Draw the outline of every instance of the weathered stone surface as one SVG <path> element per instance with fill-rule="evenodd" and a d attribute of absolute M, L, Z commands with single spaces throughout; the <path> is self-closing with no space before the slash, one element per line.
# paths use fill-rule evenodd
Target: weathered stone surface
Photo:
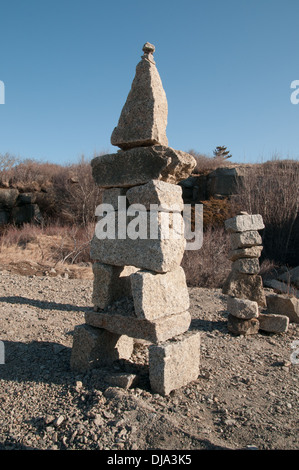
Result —
<path fill-rule="evenodd" d="M 247 231 L 243 232 L 231 233 L 230 238 L 232 251 L 241 248 L 249 248 L 253 246 L 262 245 L 262 238 L 259 233 L 259 232 L 254 230 L 252 231 Z"/>
<path fill-rule="evenodd" d="M 108 154 L 96 157 L 91 161 L 92 173 L 96 184 L 102 188 L 119 187 L 130 187 L 145 184 L 154 179 L 176 184 L 190 175 L 196 164 L 194 157 L 186 152 L 175 150 L 169 147 L 156 145 L 158 146 L 134 148 L 126 151 L 120 151 L 114 154 Z"/>
<path fill-rule="evenodd" d="M 118 210 L 119 208 L 119 197 L 123 197 L 126 195 L 127 189 L 125 188 L 119 188 L 115 187 L 117 188 L 108 188 L 103 191 L 102 202 L 104 204 L 108 204 L 112 206 L 114 210 Z M 126 205 L 124 206 L 125 207 L 121 209 L 125 209 Z"/>
<path fill-rule="evenodd" d="M 131 295 L 131 287 L 129 275 L 137 269 L 129 266 L 122 267 L 114 266 L 97 262 L 93 264 L 93 273 L 94 275 L 92 300 L 95 307 L 102 309 L 106 308 L 112 302 L 122 297 Z"/>
<path fill-rule="evenodd" d="M 296 287 L 297 288 L 299 288 L 299 266 L 296 267 L 283 274 L 278 277 L 278 280 L 288 283 L 290 283 Z"/>
<path fill-rule="evenodd" d="M 230 332 L 236 335 L 248 335 L 257 334 L 259 330 L 259 320 L 256 318 L 246 319 L 242 319 L 230 314 L 228 316 L 228 321 L 227 325 Z"/>
<path fill-rule="evenodd" d="M 283 294 L 270 294 L 266 296 L 267 308 L 269 313 L 284 315 L 289 318 L 290 322 L 299 323 L 299 299 L 294 297 Z"/>
<path fill-rule="evenodd" d="M 243 319 L 257 318 L 259 315 L 259 310 L 257 301 L 252 301 L 248 299 L 241 299 L 234 297 L 228 296 L 227 303 L 227 308 L 230 314 L 236 317 Z"/>
<path fill-rule="evenodd" d="M 289 320 L 288 316 L 269 313 L 261 314 L 260 313 L 259 319 L 260 329 L 264 331 L 275 333 L 282 333 L 287 332 L 289 324 Z"/>
<path fill-rule="evenodd" d="M 72 369 L 80 372 L 84 372 L 90 369 L 107 365 L 111 365 L 115 360 L 122 359 L 129 359 L 133 351 L 134 344 L 133 339 L 125 336 L 83 324 L 74 328 L 73 344 L 70 364 Z"/>
<path fill-rule="evenodd" d="M 182 216 L 178 213 L 174 214 L 163 212 L 158 212 L 154 214 L 146 212 L 141 213 L 135 218 L 127 218 L 125 214 L 116 213 L 112 223 L 115 228 L 115 239 L 111 238 L 99 239 L 100 234 L 96 226 L 96 234 L 93 238 L 90 252 L 91 258 L 102 263 L 118 266 L 131 266 L 161 273 L 171 271 L 181 264 L 186 243 L 184 236 L 184 225 Z M 120 218 L 124 215 L 124 219 L 123 224 Z"/>
<path fill-rule="evenodd" d="M 210 173 L 207 178 L 207 185 L 208 197 L 214 197 L 218 195 L 227 196 L 234 194 L 240 191 L 243 186 L 244 179 L 248 172 L 248 168 L 238 167 L 233 168 L 227 167 L 220 167 Z"/>
<path fill-rule="evenodd" d="M 149 375 L 151 388 L 154 393 L 158 393 L 162 395 L 168 395 L 170 392 L 186 385 L 197 378 L 199 374 L 200 356 L 200 332 L 188 332 L 183 335 L 172 339 L 162 344 L 149 346 Z"/>
<path fill-rule="evenodd" d="M 232 271 L 229 275 L 224 284 L 222 288 L 222 292 L 233 297 L 249 299 L 257 302 L 259 306 L 266 307 L 266 298 L 264 290 L 261 276 L 257 275 L 252 275 L 241 273 L 237 271 Z"/>
<path fill-rule="evenodd" d="M 260 246 L 253 246 L 249 248 L 238 248 L 240 249 L 230 251 L 228 255 L 228 259 L 232 261 L 236 261 L 237 259 L 244 258 L 259 258 L 264 247 Z"/>
<path fill-rule="evenodd" d="M 160 274 L 148 271 L 138 271 L 130 276 L 132 296 L 134 301 L 135 313 L 138 318 L 143 318 L 149 320 L 154 320 L 161 317 L 175 314 L 187 311 L 190 305 L 185 273 L 182 267 L 178 268 L 168 273 Z"/>
<path fill-rule="evenodd" d="M 146 43 L 143 48 L 144 54 L 141 61 L 137 64 L 135 77 L 125 104 L 122 110 L 117 127 L 113 131 L 111 138 L 112 145 L 118 146 L 122 149 L 127 149 L 140 146 L 149 146 L 159 144 L 164 145 L 168 145 L 168 141 L 166 135 L 168 108 L 167 100 L 160 76 L 156 67 L 153 55 L 155 49 L 153 45 Z"/>
<path fill-rule="evenodd" d="M 184 202 L 182 198 L 182 188 L 179 186 L 159 180 L 152 180 L 144 185 L 132 187 L 126 193 L 129 204 L 142 204 L 146 210 L 150 210 L 152 204 L 158 205 L 159 210 L 181 212 L 184 208 Z"/>
<path fill-rule="evenodd" d="M 235 232 L 254 231 L 261 230 L 265 228 L 263 221 L 262 216 L 258 214 L 251 215 L 247 214 L 238 215 L 225 221 L 225 227 L 228 232 Z"/>
<path fill-rule="evenodd" d="M 253 247 L 237 249 L 229 252 L 228 257 L 231 261 L 235 261 L 241 258 L 259 258 L 264 247 L 260 246 L 253 246 Z"/>
<path fill-rule="evenodd" d="M 172 337 L 183 333 L 188 330 L 191 322 L 191 316 L 189 312 L 185 312 L 178 314 L 165 317 L 152 321 L 145 320 L 137 318 L 134 313 L 133 302 L 132 304 L 131 310 L 125 312 L 120 309 L 115 311 L 111 310 L 106 313 L 98 312 L 86 312 L 85 317 L 86 324 L 99 328 L 104 328 L 107 330 L 117 334 L 124 334 L 130 337 L 144 339 L 154 343 L 165 341 Z"/>
<path fill-rule="evenodd" d="M 138 381 L 138 377 L 136 374 L 122 373 L 110 373 L 112 374 L 107 374 L 105 377 L 105 381 L 109 383 L 111 385 L 115 387 L 123 388 L 123 389 L 127 390 L 135 385 Z"/>
<path fill-rule="evenodd" d="M 260 272 L 260 268 L 259 261 L 257 258 L 242 258 L 238 259 L 232 263 L 232 270 L 235 271 L 242 273 L 249 274 L 257 274 Z"/>

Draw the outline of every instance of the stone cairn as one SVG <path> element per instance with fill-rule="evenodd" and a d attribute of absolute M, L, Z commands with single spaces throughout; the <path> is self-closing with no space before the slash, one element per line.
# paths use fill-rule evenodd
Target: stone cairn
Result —
<path fill-rule="evenodd" d="M 260 270 L 259 259 L 263 248 L 262 243 L 262 239 L 258 231 L 264 229 L 264 225 L 262 217 L 260 214 L 250 215 L 246 212 L 241 212 L 237 216 L 225 221 L 225 228 L 230 233 L 231 249 L 229 254 L 229 258 L 232 262 L 232 269 L 223 287 L 222 292 L 228 295 L 227 301 L 228 319 L 228 330 L 232 333 L 238 335 L 243 335 L 256 334 L 261 330 L 274 333 L 282 333 L 288 330 L 289 320 L 287 316 L 271 314 L 267 312 L 261 313 L 260 310 L 266 308 L 267 304 L 263 285 L 262 278 L 259 274 Z"/>
<path fill-rule="evenodd" d="M 165 395 L 197 378 L 199 373 L 200 347 L 200 334 L 189 330 L 191 319 L 189 311 L 189 298 L 185 275 L 181 263 L 185 247 L 184 230 L 176 231 L 177 221 L 183 228 L 183 218 L 181 212 L 183 208 L 182 189 L 177 183 L 185 179 L 191 174 L 196 163 L 192 155 L 169 148 L 166 133 L 168 106 L 165 92 L 153 58 L 154 46 L 146 42 L 143 48 L 142 60 L 137 64 L 135 77 L 117 125 L 111 136 L 111 143 L 121 149 L 116 153 L 96 157 L 91 161 L 93 176 L 96 184 L 103 189 L 103 203 L 105 207 L 105 218 L 110 215 L 115 231 L 115 238 L 99 238 L 96 232 L 91 243 L 91 257 L 94 261 L 93 309 L 85 313 L 85 324 L 75 327 L 71 360 L 71 368 L 82 372 L 92 368 L 112 365 L 114 360 L 130 358 L 133 350 L 134 340 L 148 342 L 149 361 L 149 380 L 153 392 Z M 141 237 L 126 236 L 126 231 L 137 223 L 129 209 L 135 206 L 139 211 L 138 222 L 144 233 Z M 155 238 L 149 235 L 152 221 L 157 229 Z M 159 211 L 151 211 L 151 205 L 158 205 Z M 104 221 L 103 214 L 99 214 L 99 222 Z M 169 232 L 169 238 L 165 237 L 165 227 Z"/>

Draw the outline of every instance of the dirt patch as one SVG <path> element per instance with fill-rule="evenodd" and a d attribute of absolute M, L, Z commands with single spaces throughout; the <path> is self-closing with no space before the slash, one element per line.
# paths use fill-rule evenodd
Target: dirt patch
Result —
<path fill-rule="evenodd" d="M 197 380 L 165 397 L 151 393 L 148 377 L 147 345 L 137 341 L 131 361 L 117 361 L 111 370 L 99 369 L 78 376 L 69 369 L 73 327 L 84 322 L 84 312 L 91 308 L 92 279 L 75 279 L 46 275 L 19 275 L 12 272 L 0 271 L 0 339 L 5 345 L 5 364 L 0 365 L 0 449 L 83 449 L 134 450 L 157 449 L 165 450 L 236 449 L 254 448 L 261 449 L 298 449 L 298 378 L 299 366 L 290 360 L 293 340 L 299 340 L 299 325 L 292 324 L 284 335 L 262 334 L 251 336 L 234 336 L 227 331 L 226 296 L 218 289 L 189 288 L 192 320 L 191 329 L 201 331 L 201 370 Z M 137 372 L 140 383 L 128 390 L 110 386 L 108 377 L 110 372 Z"/>

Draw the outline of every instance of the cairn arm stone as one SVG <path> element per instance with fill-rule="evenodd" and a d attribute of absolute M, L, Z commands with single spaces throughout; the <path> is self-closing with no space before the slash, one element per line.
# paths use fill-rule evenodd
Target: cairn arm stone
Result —
<path fill-rule="evenodd" d="M 122 187 L 131 187 L 145 184 L 152 180 L 161 180 L 170 183 L 175 184 L 187 178 L 192 172 L 196 164 L 194 157 L 188 153 L 170 148 L 165 146 L 156 145 L 151 147 L 144 147 L 136 148 L 112 154 L 108 154 L 96 157 L 91 161 L 92 173 L 95 182 L 98 186 L 103 188 Z"/>

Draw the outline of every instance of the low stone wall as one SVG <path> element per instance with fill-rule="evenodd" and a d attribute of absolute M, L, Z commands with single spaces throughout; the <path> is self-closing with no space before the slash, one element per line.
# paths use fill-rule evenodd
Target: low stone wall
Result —
<path fill-rule="evenodd" d="M 10 223 L 18 225 L 33 222 L 41 223 L 43 219 L 39 207 L 36 203 L 36 198 L 34 193 L 20 193 L 16 188 L 0 188 L 0 227 Z"/>

